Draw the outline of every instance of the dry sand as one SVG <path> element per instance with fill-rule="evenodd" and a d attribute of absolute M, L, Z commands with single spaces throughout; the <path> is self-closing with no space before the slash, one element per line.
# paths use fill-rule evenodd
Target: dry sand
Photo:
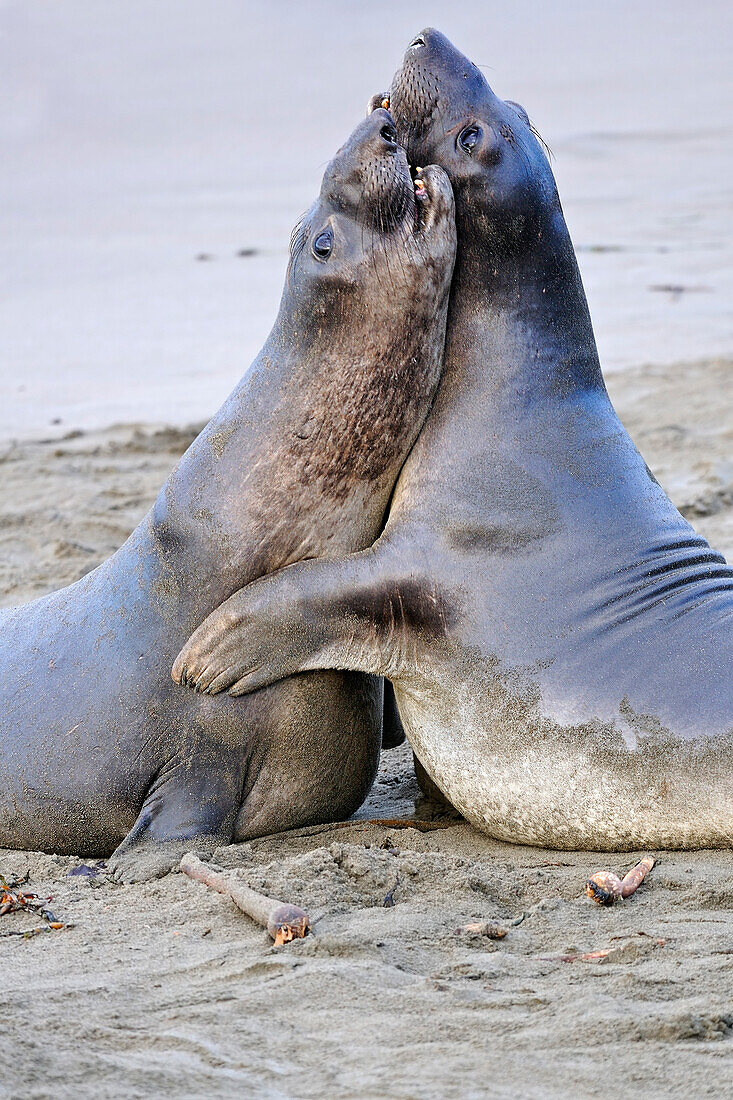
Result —
<path fill-rule="evenodd" d="M 397 830 L 355 822 L 344 829 L 315 829 L 221 849 L 215 859 L 242 874 L 252 886 L 307 907 L 316 924 L 313 937 L 279 949 L 226 900 L 177 874 L 143 886 L 117 886 L 103 877 L 67 877 L 82 859 L 0 851 L 0 873 L 24 877 L 72 927 L 30 939 L 3 937 L 0 952 L 5 1001 L 0 1039 L 5 1091 L 12 1097 L 436 1097 L 725 1097 L 733 1093 L 733 852 L 665 853 L 635 897 L 607 911 L 583 898 L 583 881 L 596 869 L 626 870 L 635 857 L 549 852 L 494 842 L 459 821 L 442 831 Z M 133 425 L 53 442 L 7 444 L 0 448 L 0 604 L 20 603 L 79 577 L 114 550 L 136 524 L 194 431 Z M 712 361 L 627 371 L 611 378 L 612 397 L 646 458 L 679 507 L 712 542 L 733 560 L 733 363 Z M 361 817 L 412 815 L 418 793 L 407 748 L 384 753 L 380 775 Z M 458 925 L 478 919 L 497 919 L 509 927 L 502 941 L 454 935 Z M 0 934 L 37 924 L 23 913 L 0 917 Z M 614 953 L 597 963 L 559 958 L 607 948 Z"/>

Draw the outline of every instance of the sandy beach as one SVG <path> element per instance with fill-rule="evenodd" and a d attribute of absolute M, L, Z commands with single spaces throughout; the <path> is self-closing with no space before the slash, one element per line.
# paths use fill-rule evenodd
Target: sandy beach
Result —
<path fill-rule="evenodd" d="M 727 852 L 657 853 L 659 862 L 634 898 L 606 911 L 582 896 L 587 875 L 601 869 L 627 870 L 635 856 L 555 852 L 496 843 L 461 822 L 429 833 L 354 823 L 343 829 L 319 828 L 220 849 L 214 858 L 258 889 L 306 907 L 314 921 L 314 936 L 279 949 L 229 902 L 178 874 L 140 886 L 117 886 L 104 876 L 69 875 L 85 858 L 0 851 L 0 871 L 7 879 L 24 877 L 70 928 L 27 940 L 6 935 L 40 923 L 22 913 L 4 916 L 0 935 L 6 1006 L 0 1044 L 3 1064 L 13 1067 L 11 1096 L 40 1097 L 92 1096 L 423 1097 L 605 1097 L 610 1090 L 632 1097 L 728 1096 L 733 1062 L 733 853 Z M 0 452 L 0 603 L 23 602 L 78 578 L 115 550 L 148 507 L 164 477 L 198 429 L 131 424 L 56 441 L 9 443 Z M 733 560 L 733 388 L 724 385 L 733 363 L 712 360 L 666 368 L 629 369 L 612 377 L 611 392 L 620 413 L 660 481 L 692 522 Z M 379 778 L 358 818 L 413 816 L 418 793 L 410 752 L 404 747 L 383 754 Z M 454 934 L 459 925 L 493 919 L 508 927 L 501 941 Z M 430 819 L 436 808 L 418 801 L 418 814 Z M 567 959 L 610 949 L 601 960 Z"/>
<path fill-rule="evenodd" d="M 352 5 L 135 0 L 101 11 L 91 0 L 0 0 L 0 143 L 8 169 L 0 174 L 0 607 L 25 602 L 82 577 L 117 549 L 149 508 L 167 474 L 256 354 L 277 311 L 291 225 L 316 194 L 323 166 L 394 69 L 408 40 L 426 23 L 437 25 L 482 64 L 499 94 L 522 101 L 551 147 L 562 200 L 580 260 L 611 398 L 651 469 L 688 520 L 733 562 L 733 16 L 728 5 L 622 1 L 606 11 L 569 0 L 467 3 L 449 11 L 445 2 Z M 315 934 L 279 949 L 232 904 L 178 874 L 138 886 L 117 886 L 82 852 L 73 857 L 0 850 L 0 874 L 46 897 L 65 929 L 25 938 L 16 934 L 41 923 L 24 912 L 0 917 L 0 956 L 6 1002 L 0 1036 L 5 1093 L 14 1098 L 78 1097 L 471 1098 L 733 1097 L 733 852 L 664 853 L 635 897 L 603 910 L 583 896 L 588 874 L 606 868 L 622 873 L 640 856 L 557 852 L 499 844 L 420 799 L 408 747 L 384 753 L 374 790 L 355 820 L 222 848 L 214 860 L 257 888 L 307 908 Z M 455 932 L 468 921 L 497 920 L 508 932 L 500 941 Z M 416 814 L 435 830 L 365 824 Z"/>

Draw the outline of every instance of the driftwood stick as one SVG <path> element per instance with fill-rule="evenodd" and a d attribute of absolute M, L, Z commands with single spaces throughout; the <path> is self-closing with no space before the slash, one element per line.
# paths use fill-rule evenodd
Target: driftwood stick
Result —
<path fill-rule="evenodd" d="M 266 929 L 277 945 L 290 942 L 294 939 L 305 937 L 310 930 L 310 921 L 306 912 L 296 906 L 271 898 L 252 889 L 232 876 L 215 871 L 190 852 L 181 857 L 180 870 L 193 879 L 230 898 L 240 910 Z"/>

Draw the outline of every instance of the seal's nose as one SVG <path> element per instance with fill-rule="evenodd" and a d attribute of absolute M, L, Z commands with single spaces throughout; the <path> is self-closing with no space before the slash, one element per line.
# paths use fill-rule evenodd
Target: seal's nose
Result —
<path fill-rule="evenodd" d="M 385 108 L 379 107 L 368 116 L 371 132 L 371 140 L 383 151 L 396 151 L 398 143 L 396 128 L 391 115 Z"/>
<path fill-rule="evenodd" d="M 321 192 L 325 196 L 346 208 L 358 209 L 363 197 L 365 172 L 371 161 L 388 159 L 394 164 L 399 150 L 395 125 L 391 115 L 386 109 L 379 107 L 362 120 L 330 163 L 324 175 Z"/>
<path fill-rule="evenodd" d="M 418 52 L 440 44 L 441 40 L 445 41 L 444 36 L 433 27 L 425 27 L 413 38 L 408 47 L 408 52 Z"/>
<path fill-rule="evenodd" d="M 432 27 L 425 27 L 419 34 L 415 36 L 409 44 L 406 51 L 406 58 L 412 57 L 415 61 L 419 60 L 423 63 L 430 57 L 438 57 L 447 52 L 456 52 L 449 41 L 441 32 Z"/>

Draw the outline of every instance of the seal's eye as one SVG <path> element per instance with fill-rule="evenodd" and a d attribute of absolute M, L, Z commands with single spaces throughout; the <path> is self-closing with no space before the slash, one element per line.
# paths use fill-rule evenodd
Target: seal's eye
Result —
<path fill-rule="evenodd" d="M 397 142 L 397 136 L 395 128 L 389 124 L 385 124 L 380 131 L 382 138 L 390 145 L 396 146 Z"/>
<path fill-rule="evenodd" d="M 463 129 L 459 135 L 457 141 L 458 145 L 462 150 L 470 155 L 472 154 L 479 139 L 480 133 L 480 129 L 475 125 L 470 125 Z"/>
<path fill-rule="evenodd" d="M 422 34 L 418 34 L 410 43 L 408 48 L 413 48 L 422 47 L 426 46 L 425 38 Z"/>
<path fill-rule="evenodd" d="M 333 247 L 333 234 L 331 229 L 326 229 L 317 236 L 313 242 L 312 249 L 316 257 L 320 259 L 327 259 L 331 252 Z"/>

